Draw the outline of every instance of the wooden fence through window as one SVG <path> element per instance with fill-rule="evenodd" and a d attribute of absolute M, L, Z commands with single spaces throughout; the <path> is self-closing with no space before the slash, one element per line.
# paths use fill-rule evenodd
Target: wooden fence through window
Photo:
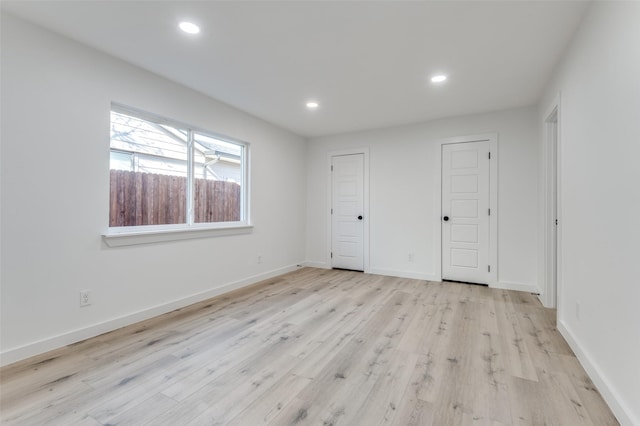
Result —
<path fill-rule="evenodd" d="M 183 177 L 118 170 L 110 170 L 110 204 L 109 219 L 111 227 L 186 223 L 186 201 L 187 179 Z M 236 183 L 212 180 L 196 179 L 194 187 L 194 223 L 240 221 L 240 185 Z"/>

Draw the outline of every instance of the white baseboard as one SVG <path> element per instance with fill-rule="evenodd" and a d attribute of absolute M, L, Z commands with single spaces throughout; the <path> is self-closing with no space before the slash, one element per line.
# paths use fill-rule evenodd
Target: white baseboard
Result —
<path fill-rule="evenodd" d="M 640 418 L 635 417 L 629 407 L 625 405 L 619 395 L 611 385 L 597 365 L 583 349 L 578 340 L 564 321 L 559 320 L 557 328 L 560 332 L 576 355 L 579 361 L 612 411 L 616 418 L 622 426 L 627 426 L 640 425 Z"/>
<path fill-rule="evenodd" d="M 0 353 L 0 366 L 8 365 L 18 361 L 75 343 L 129 325 L 152 318 L 219 295 L 234 290 L 298 269 L 299 265 L 290 265 L 223 285 L 206 291 L 129 314 L 91 325 L 15 348 Z"/>
<path fill-rule="evenodd" d="M 537 289 L 538 294 L 538 298 L 543 306 L 546 308 L 549 308 L 553 309 L 557 307 L 556 306 L 552 306 L 548 299 L 549 299 L 543 290 Z"/>
<path fill-rule="evenodd" d="M 306 262 L 302 262 L 302 265 L 306 267 L 310 267 L 324 269 L 331 269 L 331 266 L 325 262 L 321 261 L 304 261 Z"/>
<path fill-rule="evenodd" d="M 370 269 L 367 273 L 378 275 L 383 275 L 404 278 L 423 280 L 430 281 L 440 281 L 440 278 L 433 275 L 410 271 L 389 270 L 385 269 Z"/>
<path fill-rule="evenodd" d="M 491 288 L 511 290 L 515 291 L 519 291 L 533 293 L 537 294 L 540 290 L 534 285 L 526 284 L 511 282 L 503 281 L 499 281 L 496 283 L 492 283 L 488 286 Z"/>

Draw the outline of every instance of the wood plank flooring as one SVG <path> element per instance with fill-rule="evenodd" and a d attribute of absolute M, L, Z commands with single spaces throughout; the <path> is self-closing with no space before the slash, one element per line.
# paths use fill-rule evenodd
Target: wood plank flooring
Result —
<path fill-rule="evenodd" d="M 189 307 L 8 366 L 0 370 L 0 423 L 8 425 L 341 425 L 618 425 L 616 420 L 555 326 L 555 311 L 543 308 L 534 295 L 463 284 L 420 281 L 343 271 L 305 268 Z"/>

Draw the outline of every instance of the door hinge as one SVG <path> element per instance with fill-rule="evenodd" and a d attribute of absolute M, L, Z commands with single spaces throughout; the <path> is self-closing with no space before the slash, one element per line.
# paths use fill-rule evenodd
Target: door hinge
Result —
<path fill-rule="evenodd" d="M 491 272 L 491 268 L 489 264 L 488 267 L 488 272 Z"/>
<path fill-rule="evenodd" d="M 331 258 L 333 258 L 333 254 L 331 251 L 331 255 L 330 253 Z"/>
<path fill-rule="evenodd" d="M 558 219 L 555 219 L 555 224 L 557 227 L 558 223 Z"/>
<path fill-rule="evenodd" d="M 331 214 L 333 214 L 333 209 L 331 207 Z"/>
<path fill-rule="evenodd" d="M 488 210 L 488 214 L 490 217 L 491 212 L 490 207 Z"/>
<path fill-rule="evenodd" d="M 491 152 L 488 152 L 488 159 L 491 159 Z"/>
<path fill-rule="evenodd" d="M 335 170 L 334 169 L 333 165 L 331 165 L 331 171 Z"/>

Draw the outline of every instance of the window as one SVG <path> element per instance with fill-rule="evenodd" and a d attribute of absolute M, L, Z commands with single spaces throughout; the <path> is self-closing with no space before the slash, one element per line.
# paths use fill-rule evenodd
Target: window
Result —
<path fill-rule="evenodd" d="M 161 225 L 160 229 L 201 224 L 246 224 L 246 193 L 245 189 L 246 163 L 246 144 L 161 118 L 113 106 L 111 113 L 110 159 L 110 199 L 109 228 L 134 227 L 148 227 Z"/>

